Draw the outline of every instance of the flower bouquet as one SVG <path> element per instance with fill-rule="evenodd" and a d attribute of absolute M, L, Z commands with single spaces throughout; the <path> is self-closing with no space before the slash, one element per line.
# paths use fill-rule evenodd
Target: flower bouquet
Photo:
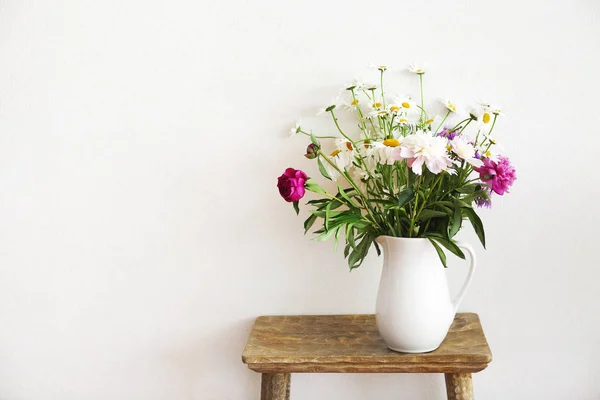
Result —
<path fill-rule="evenodd" d="M 499 108 L 484 101 L 461 112 L 451 100 L 443 100 L 444 112 L 434 116 L 425 109 L 423 94 L 423 80 L 425 72 L 420 65 L 412 65 L 410 69 L 420 81 L 420 96 L 416 102 L 411 96 L 389 97 L 384 90 L 384 77 L 388 67 L 378 66 L 379 84 L 353 83 L 344 88 L 337 100 L 322 111 L 332 118 L 335 134 L 315 135 L 298 124 L 291 130 L 295 134 L 303 134 L 310 140 L 304 157 L 315 161 L 322 177 L 339 183 L 332 194 L 302 171 L 289 168 L 278 179 L 279 192 L 286 201 L 291 202 L 298 214 L 300 201 L 308 190 L 320 196 L 305 203 L 310 207 L 310 216 L 303 222 L 306 234 L 318 220 L 323 224 L 314 232 L 318 241 L 334 238 L 336 248 L 342 234 L 346 243 L 344 253 L 350 269 L 360 267 L 373 243 L 380 254 L 376 237 L 428 238 L 446 267 L 445 249 L 461 258 L 466 257 L 454 238 L 468 219 L 485 248 L 484 226 L 476 211 L 477 207 L 490 207 L 494 197 L 506 194 L 517 177 L 509 159 L 501 154 L 493 134 L 498 118 L 503 114 Z M 342 128 L 337 113 L 343 108 L 356 116 L 356 124 L 350 129 Z"/>

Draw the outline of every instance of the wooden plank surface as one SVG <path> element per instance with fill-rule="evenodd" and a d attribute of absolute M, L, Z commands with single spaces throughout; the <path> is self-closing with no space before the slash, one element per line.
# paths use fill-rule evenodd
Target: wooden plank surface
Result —
<path fill-rule="evenodd" d="M 374 315 L 265 316 L 257 317 L 241 359 L 254 371 L 268 373 L 315 372 L 419 372 L 464 373 L 476 372 L 485 368 L 492 358 L 490 350 L 486 340 L 477 313 L 458 313 L 441 347 L 431 353 L 414 354 L 400 353 L 389 350 L 381 338 L 376 327 Z"/>

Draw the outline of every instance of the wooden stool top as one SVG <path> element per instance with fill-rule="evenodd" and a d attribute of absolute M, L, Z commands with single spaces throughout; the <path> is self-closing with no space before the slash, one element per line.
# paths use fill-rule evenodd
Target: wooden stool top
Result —
<path fill-rule="evenodd" d="M 417 373 L 471 373 L 483 370 L 493 359 L 477 314 L 471 313 L 458 313 L 455 318 L 447 336 L 439 348 L 433 352 L 418 354 L 398 353 L 388 349 L 381 338 L 377 329 L 374 315 L 261 316 L 257 317 L 241 359 L 252 370 L 263 373 L 334 372 L 372 372 L 383 373 L 394 372 Z"/>

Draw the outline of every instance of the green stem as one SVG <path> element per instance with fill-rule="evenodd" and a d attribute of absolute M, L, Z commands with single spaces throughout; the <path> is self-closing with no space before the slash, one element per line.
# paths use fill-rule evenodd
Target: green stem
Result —
<path fill-rule="evenodd" d="M 440 128 L 446 120 L 447 119 L 451 112 L 449 109 L 446 115 L 440 123 L 434 132 L 433 132 L 434 134 L 437 133 Z"/>
<path fill-rule="evenodd" d="M 314 136 L 315 138 L 324 139 L 335 139 L 338 137 L 332 136 Z M 312 135 L 304 131 L 300 130 L 299 132 L 305 135 L 310 137 Z"/>
<path fill-rule="evenodd" d="M 467 118 L 461 121 L 454 126 L 451 131 L 453 132 L 454 131 L 464 122 L 467 121 L 472 120 L 472 117 L 468 117 L 470 118 Z"/>
<path fill-rule="evenodd" d="M 424 120 L 424 105 L 423 86 L 423 74 L 419 74 L 420 87 L 421 103 L 421 124 L 423 124 Z"/>
<path fill-rule="evenodd" d="M 324 158 L 328 164 L 332 166 L 356 191 L 362 199 L 365 209 L 371 217 L 374 224 L 376 224 L 381 230 L 381 227 L 374 216 L 372 211 L 369 206 L 368 199 L 362 191 L 358 187 L 348 174 L 338 168 L 336 164 L 332 161 L 319 149 L 318 154 Z"/>
<path fill-rule="evenodd" d="M 333 110 L 330 110 L 333 120 L 338 130 L 346 139 L 352 143 L 354 142 L 341 130 L 341 129 L 337 121 L 337 119 L 335 115 Z"/>
<path fill-rule="evenodd" d="M 380 87 L 383 107 L 385 110 L 386 106 L 384 91 L 383 80 L 383 75 L 384 71 L 382 70 L 381 69 L 380 76 Z"/>
<path fill-rule="evenodd" d="M 467 126 L 474 120 L 472 119 L 470 119 L 461 129 L 459 133 L 462 133 Z"/>

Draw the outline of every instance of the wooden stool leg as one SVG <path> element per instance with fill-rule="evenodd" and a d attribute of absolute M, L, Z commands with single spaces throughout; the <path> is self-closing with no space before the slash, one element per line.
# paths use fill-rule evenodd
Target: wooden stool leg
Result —
<path fill-rule="evenodd" d="M 445 376 L 447 395 L 448 400 L 474 400 L 472 381 L 472 375 L 469 373 L 454 374 L 448 373 Z"/>
<path fill-rule="evenodd" d="M 261 390 L 261 400 L 290 400 L 290 388 L 291 374 L 279 373 L 262 373 Z"/>

